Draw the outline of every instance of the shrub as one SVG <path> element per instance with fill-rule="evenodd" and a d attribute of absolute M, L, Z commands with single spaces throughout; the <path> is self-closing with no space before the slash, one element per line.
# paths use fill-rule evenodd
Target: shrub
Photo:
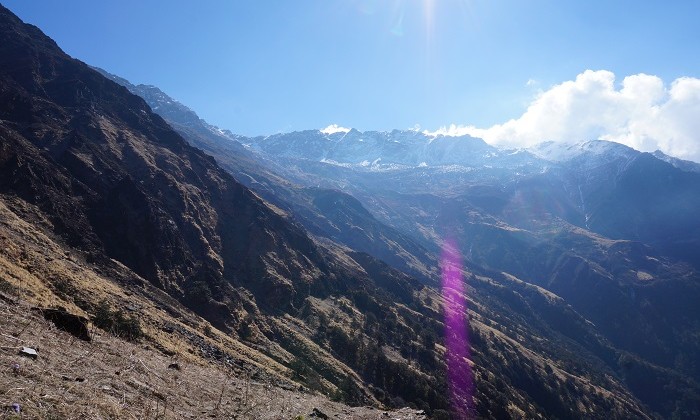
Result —
<path fill-rule="evenodd" d="M 129 341 L 137 341 L 143 334 L 139 319 L 131 315 L 127 317 L 121 309 L 113 311 L 107 301 L 103 300 L 97 306 L 93 319 L 93 323 L 104 330 L 109 332 L 114 335 L 125 339 Z"/>
<path fill-rule="evenodd" d="M 254 322 L 252 317 L 249 313 L 243 320 L 238 328 L 238 332 L 239 336 L 243 339 L 247 339 L 251 338 L 254 334 L 253 325 Z"/>

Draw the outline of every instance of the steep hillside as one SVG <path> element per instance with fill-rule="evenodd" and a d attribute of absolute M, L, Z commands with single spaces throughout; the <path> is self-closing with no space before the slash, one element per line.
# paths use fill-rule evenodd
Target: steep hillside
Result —
<path fill-rule="evenodd" d="M 172 419 L 205 417 L 216 418 L 279 419 L 322 413 L 332 417 L 376 418 L 386 412 L 368 408 L 354 408 L 332 401 L 292 380 L 290 370 L 252 346 L 220 331 L 117 261 L 89 263 L 90 255 L 68 247 L 48 229 L 50 225 L 37 208 L 5 195 L 0 202 L 0 326 L 2 330 L 0 360 L 7 370 L 0 378 L 0 387 L 3 391 L 3 418 L 14 418 L 10 406 L 17 403 L 22 418 L 40 419 L 53 418 L 118 418 L 133 419 L 156 418 Z M 89 317 L 100 314 L 100 308 L 107 307 L 111 313 L 132 321 L 137 315 L 139 337 L 128 341 L 114 329 L 90 326 L 90 342 L 80 340 L 41 315 L 45 307 L 62 307 L 72 314 Z M 392 418 L 419 419 L 426 417 L 415 410 L 390 411 Z M 37 350 L 37 359 L 22 357 L 17 352 L 24 346 Z M 9 201 L 22 215 L 16 214 L 3 204 Z"/>
<path fill-rule="evenodd" d="M 220 326 L 234 327 L 240 321 L 231 316 L 238 304 L 234 287 L 242 284 L 257 292 L 261 302 L 281 309 L 294 304 L 298 289 L 323 288 L 322 274 L 329 278 L 324 257 L 302 230 L 285 220 L 285 216 L 267 205 L 217 166 L 210 157 L 191 147 L 140 99 L 81 63 L 70 59 L 35 29 L 15 21 L 5 13 L 3 27 L 1 119 L 2 139 L 0 192 L 14 194 L 45 211 L 57 231 L 72 244 L 119 261 L 154 284 L 185 301 L 190 300 L 189 292 L 206 284 L 221 309 Z"/>

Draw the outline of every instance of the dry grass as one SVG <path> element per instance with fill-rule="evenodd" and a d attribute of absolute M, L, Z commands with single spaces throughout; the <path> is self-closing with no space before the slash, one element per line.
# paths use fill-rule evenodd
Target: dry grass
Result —
<path fill-rule="evenodd" d="M 408 418 L 424 418 L 411 409 L 388 413 L 370 408 L 352 408 L 330 401 L 323 396 L 280 388 L 256 378 L 256 370 L 250 370 L 247 375 L 240 376 L 217 365 L 193 363 L 166 356 L 146 344 L 130 343 L 96 331 L 92 343 L 81 341 L 58 329 L 25 305 L 10 304 L 3 301 L 0 305 L 0 367 L 0 402 L 7 417 L 12 417 L 9 407 L 15 402 L 22 406 L 22 418 L 51 419 L 65 418 L 124 419 L 230 418 L 251 419 L 291 419 L 301 415 L 307 417 L 316 408 L 333 418 Z M 37 349 L 39 357 L 35 360 L 17 355 L 22 345 Z M 178 363 L 180 370 L 168 368 L 172 363 Z"/>
<path fill-rule="evenodd" d="M 325 396 L 304 391 L 288 378 L 288 369 L 255 348 L 215 329 L 207 334 L 203 333 L 208 323 L 145 282 L 116 262 L 110 267 L 95 267 L 85 262 L 84 258 L 47 233 L 48 222 L 38 220 L 39 211 L 18 200 L 7 206 L 7 196 L 0 200 L 0 367 L 0 418 L 57 419 L 169 419 L 192 418 L 281 419 L 308 418 L 315 408 L 332 418 L 365 419 L 416 419 L 425 417 L 409 409 L 388 412 L 367 407 L 352 408 L 331 401 Z M 88 316 L 78 303 L 95 305 L 101 300 L 138 316 L 146 337 L 139 343 L 127 342 L 98 329 L 93 329 L 93 342 L 84 342 L 57 328 L 31 307 L 40 306 L 61 306 L 76 314 Z M 35 361 L 18 355 L 22 345 L 37 349 L 39 356 Z M 21 415 L 12 414 L 12 403 L 21 404 Z M 224 357 L 211 357 L 212 348 Z M 179 370 L 168 367 L 177 362 Z"/>

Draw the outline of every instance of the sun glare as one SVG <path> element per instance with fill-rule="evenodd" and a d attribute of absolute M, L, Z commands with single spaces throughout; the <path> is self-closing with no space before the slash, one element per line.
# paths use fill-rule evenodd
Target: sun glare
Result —
<path fill-rule="evenodd" d="M 432 33 L 434 26 L 435 4 L 435 0 L 423 0 L 423 4 L 426 30 L 429 35 Z"/>

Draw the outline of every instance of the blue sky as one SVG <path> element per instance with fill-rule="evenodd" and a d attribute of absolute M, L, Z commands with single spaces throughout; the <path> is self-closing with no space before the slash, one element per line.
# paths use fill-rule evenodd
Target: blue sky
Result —
<path fill-rule="evenodd" d="M 605 70 L 614 74 L 613 89 L 621 89 L 624 77 L 643 73 L 657 77 L 668 95 L 676 78 L 700 78 L 700 2 L 522 0 L 364 0 L 148 1 L 6 0 L 2 3 L 28 22 L 37 25 L 71 55 L 137 83 L 154 84 L 199 113 L 207 121 L 241 134 L 252 135 L 324 127 L 333 123 L 365 130 L 386 130 L 416 126 L 432 131 L 449 125 L 486 129 L 521 118 L 536 100 L 551 89 L 583 75 L 586 70 Z"/>

